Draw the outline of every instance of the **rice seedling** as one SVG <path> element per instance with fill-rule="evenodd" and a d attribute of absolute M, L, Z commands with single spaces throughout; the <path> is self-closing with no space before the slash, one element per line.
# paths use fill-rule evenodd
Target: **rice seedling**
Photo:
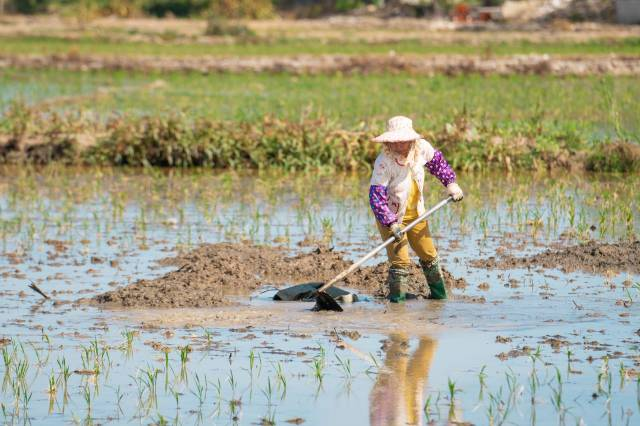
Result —
<path fill-rule="evenodd" d="M 323 367 L 324 369 L 324 363 L 322 358 L 318 357 L 317 357 L 313 359 L 312 364 L 313 373 L 316 380 L 319 384 L 322 384 L 324 376 Z"/>
<path fill-rule="evenodd" d="M 126 352 L 126 353 L 129 357 L 132 355 L 133 351 L 133 344 L 136 333 L 135 331 L 126 329 L 122 332 L 122 336 L 125 338 L 125 342 L 123 346 L 122 346 Z"/>
<path fill-rule="evenodd" d="M 48 388 L 47 393 L 50 395 L 55 395 L 57 391 L 56 380 L 56 379 L 52 370 L 51 372 L 48 381 Z"/>
<path fill-rule="evenodd" d="M 255 353 L 253 349 L 251 349 L 249 355 L 249 366 L 250 378 L 253 379 L 253 373 L 255 366 Z"/>
<path fill-rule="evenodd" d="M 447 379 L 447 383 L 449 394 L 449 400 L 451 405 L 453 405 L 455 400 L 455 395 L 460 392 L 461 392 L 461 389 L 457 388 L 456 385 L 455 381 L 454 381 L 449 378 Z"/>
<path fill-rule="evenodd" d="M 487 374 L 485 373 L 486 367 L 486 365 L 483 365 L 479 373 L 478 372 L 479 387 L 480 387 L 479 391 L 479 395 L 478 399 L 481 400 L 483 399 L 483 394 L 484 390 L 486 387 L 486 382 Z"/>
<path fill-rule="evenodd" d="M 86 409 L 87 413 L 91 413 L 92 405 L 92 399 L 91 390 L 88 385 L 84 385 L 82 393 L 83 397 L 86 404 Z"/>
<path fill-rule="evenodd" d="M 423 406 L 423 411 L 425 415 L 425 418 L 428 424 L 431 420 L 431 417 L 430 419 L 432 413 L 431 408 L 431 401 L 432 395 L 428 395 Z"/>
<path fill-rule="evenodd" d="M 36 356 L 36 363 L 35 365 L 39 367 L 45 364 L 43 362 L 40 355 L 40 350 L 36 347 L 34 343 L 30 343 L 28 344 L 32 347 L 34 355 Z"/>
<path fill-rule="evenodd" d="M 205 328 L 203 328 L 203 331 L 204 337 L 206 341 L 206 346 L 209 347 L 211 346 L 214 334 L 213 332 Z"/>
<path fill-rule="evenodd" d="M 157 381 L 158 375 L 161 370 L 147 366 L 140 378 L 141 382 L 146 386 L 150 402 L 156 405 L 157 401 Z"/>
<path fill-rule="evenodd" d="M 563 421 L 566 409 L 563 400 L 563 380 L 559 369 L 555 366 L 556 372 L 556 378 L 557 384 L 555 388 L 550 384 L 552 392 L 551 401 L 553 406 L 558 414 L 561 421 Z"/>
<path fill-rule="evenodd" d="M 608 361 L 608 357 L 606 355 L 603 359 L 602 364 L 598 373 L 597 378 L 597 390 L 599 394 L 604 394 L 608 396 L 611 394 L 606 391 L 602 388 L 603 381 L 607 381 L 608 383 L 607 387 L 609 390 L 611 381 L 610 376 Z"/>
<path fill-rule="evenodd" d="M 164 355 L 164 382 L 165 392 L 167 391 L 169 380 L 169 371 L 170 367 L 169 358 L 169 352 L 165 350 Z"/>
<path fill-rule="evenodd" d="M 180 355 L 181 365 L 184 367 L 188 361 L 188 355 L 191 351 L 191 349 L 189 345 L 188 344 L 184 346 L 179 348 L 180 350 Z"/>
<path fill-rule="evenodd" d="M 208 383 L 205 375 L 202 381 L 197 373 L 193 374 L 194 379 L 194 383 L 195 389 L 191 391 L 191 394 L 195 396 L 198 400 L 199 406 L 203 405 L 206 399 L 208 388 Z"/>
<path fill-rule="evenodd" d="M 56 360 L 59 368 L 59 380 L 61 380 L 63 385 L 64 394 L 66 395 L 68 392 L 68 381 L 71 375 L 71 372 L 69 366 L 66 361 L 66 357 L 61 357 L 63 358 Z"/>
<path fill-rule="evenodd" d="M 378 360 L 374 354 L 370 352 L 368 355 L 370 357 L 368 358 L 370 361 L 370 365 L 365 372 L 367 375 L 372 374 L 376 374 L 379 372 L 380 368 L 380 364 Z"/>
<path fill-rule="evenodd" d="M 352 369 L 351 365 L 351 361 L 350 359 L 342 360 L 339 356 L 338 354 L 335 354 L 336 358 L 338 361 L 339 365 L 342 370 L 343 374 L 346 379 L 351 380 L 353 377 Z"/>
<path fill-rule="evenodd" d="M 287 387 L 287 380 L 282 363 L 278 362 L 276 365 L 275 370 L 276 374 L 276 378 L 278 385 L 282 390 L 281 399 L 284 399 L 286 395 Z"/>
<path fill-rule="evenodd" d="M 30 365 L 28 359 L 21 359 L 18 363 L 14 365 L 14 369 L 15 373 L 16 381 L 26 385 L 26 377 L 29 370 Z"/>
<path fill-rule="evenodd" d="M 165 426 L 169 424 L 167 419 L 166 419 L 159 413 L 157 413 L 157 419 L 154 424 L 158 426 Z"/>
<path fill-rule="evenodd" d="M 176 406 L 176 410 L 179 410 L 180 406 L 180 398 L 182 394 L 176 389 L 173 387 L 171 387 L 170 390 L 175 402 Z"/>
<path fill-rule="evenodd" d="M 22 394 L 22 408 L 24 412 L 24 417 L 28 417 L 28 414 L 27 414 L 32 396 L 32 392 L 28 391 L 27 389 L 23 389 Z"/>
<path fill-rule="evenodd" d="M 270 378 L 268 376 L 267 380 L 267 384 L 266 387 L 262 391 L 262 392 L 265 397 L 267 401 L 267 405 L 270 406 L 272 405 L 273 388 L 272 387 Z"/>
<path fill-rule="evenodd" d="M 505 377 L 509 393 L 511 399 L 515 397 L 515 395 L 517 388 L 517 379 L 515 374 L 509 367 L 509 371 L 505 372 Z"/>
<path fill-rule="evenodd" d="M 9 351 L 8 346 L 6 346 L 2 348 L 2 354 L 5 371 L 9 371 L 14 359 L 12 354 Z"/>
<path fill-rule="evenodd" d="M 218 378 L 216 382 L 213 382 L 213 385 L 216 392 L 216 398 L 219 403 L 222 399 L 222 384 L 219 378 Z"/>
<path fill-rule="evenodd" d="M 51 349 L 51 340 L 48 334 L 45 333 L 43 327 L 42 331 L 41 338 L 43 342 L 47 342 L 45 343 L 47 344 L 49 349 Z"/>
<path fill-rule="evenodd" d="M 568 347 L 566 351 L 567 361 L 567 373 L 568 375 L 571 374 L 572 370 L 571 365 L 573 353 Z"/>
<path fill-rule="evenodd" d="M 117 386 L 115 390 L 115 399 L 117 411 L 117 416 L 124 415 L 124 412 L 121 405 L 123 399 L 125 395 L 121 392 L 120 386 Z"/>
<path fill-rule="evenodd" d="M 265 426 L 275 426 L 276 422 L 275 421 L 275 413 L 270 413 L 260 419 L 260 425 Z"/>

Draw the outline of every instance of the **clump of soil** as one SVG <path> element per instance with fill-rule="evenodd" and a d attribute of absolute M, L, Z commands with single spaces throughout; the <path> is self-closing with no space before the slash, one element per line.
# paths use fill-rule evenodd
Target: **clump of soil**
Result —
<path fill-rule="evenodd" d="M 191 252 L 160 261 L 164 265 L 179 265 L 178 269 L 153 280 L 140 280 L 128 286 L 104 293 L 93 298 L 93 302 L 115 306 L 132 307 L 210 307 L 230 304 L 229 296 L 250 294 L 265 284 L 284 285 L 315 281 L 327 281 L 350 265 L 342 253 L 325 248 L 318 248 L 310 252 L 292 256 L 283 248 L 242 244 L 219 243 L 203 245 Z M 384 285 L 388 267 L 386 262 L 375 266 L 362 268 L 346 278 L 340 285 L 370 293 L 376 296 L 382 296 L 386 293 Z M 410 291 L 416 294 L 425 295 L 424 277 L 420 268 L 415 264 L 410 271 Z M 444 270 L 448 285 L 457 288 L 466 286 L 464 279 L 456 279 Z"/>
<path fill-rule="evenodd" d="M 579 270 L 592 273 L 598 273 L 627 271 L 633 273 L 640 273 L 640 241 L 624 242 L 610 244 L 592 241 L 560 250 L 550 250 L 528 257 L 515 257 L 507 255 L 499 259 L 492 257 L 471 262 L 472 266 L 490 269 L 504 269 L 530 267 L 553 268 L 568 272 Z"/>

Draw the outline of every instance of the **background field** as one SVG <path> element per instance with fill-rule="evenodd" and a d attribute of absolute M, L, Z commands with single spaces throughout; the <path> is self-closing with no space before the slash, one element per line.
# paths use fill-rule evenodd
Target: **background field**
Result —
<path fill-rule="evenodd" d="M 467 40 L 449 40 L 442 42 L 425 39 L 406 39 L 394 41 L 350 41 L 326 39 L 276 38 L 240 40 L 227 39 L 196 42 L 188 39 L 175 41 L 176 35 L 159 34 L 160 42 L 121 40 L 104 36 L 82 36 L 71 39 L 62 37 L 30 36 L 17 37 L 13 36 L 0 37 L 0 54 L 79 54 L 131 56 L 146 55 L 175 56 L 201 56 L 205 55 L 236 56 L 269 56 L 307 54 L 315 55 L 326 54 L 367 55 L 378 54 L 449 55 L 447 54 L 498 56 L 522 54 L 577 55 L 640 55 L 640 38 L 632 37 L 576 41 L 566 40 L 553 41 L 547 40 L 509 40 L 506 33 L 502 35 L 503 40 L 492 40 L 487 38 L 475 40 L 470 33 Z"/>
<path fill-rule="evenodd" d="M 616 127 L 631 135 L 637 135 L 640 124 L 637 119 L 640 115 L 640 77 L 589 77 L 585 78 L 513 75 L 508 77 L 471 75 L 455 77 L 439 76 L 428 77 L 407 75 L 297 76 L 285 74 L 231 74 L 203 75 L 187 73 L 91 72 L 5 70 L 0 73 L 0 106 L 5 110 L 13 101 L 21 100 L 32 106 L 70 112 L 80 111 L 99 117 L 121 114 L 149 115 L 183 113 L 188 117 L 206 117 L 217 120 L 259 121 L 265 116 L 293 120 L 325 118 L 345 129 L 371 128 L 380 130 L 389 116 L 401 112 L 416 117 L 419 128 L 430 129 L 444 125 L 464 110 L 489 125 L 508 126 L 515 121 L 538 121 L 550 126 L 571 127 L 593 139 L 611 136 Z"/>

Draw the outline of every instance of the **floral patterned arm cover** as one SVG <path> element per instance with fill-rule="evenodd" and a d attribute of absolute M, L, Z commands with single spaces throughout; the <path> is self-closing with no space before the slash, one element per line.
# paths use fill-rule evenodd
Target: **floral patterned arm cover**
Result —
<path fill-rule="evenodd" d="M 444 157 L 441 151 L 436 150 L 432 159 L 425 164 L 425 167 L 429 170 L 430 174 L 436 177 L 445 187 L 456 180 L 456 175 L 455 173 Z"/>
<path fill-rule="evenodd" d="M 369 198 L 371 208 L 376 218 L 383 226 L 387 227 L 396 222 L 398 217 L 388 208 L 388 195 L 386 187 L 381 185 L 370 185 Z"/>

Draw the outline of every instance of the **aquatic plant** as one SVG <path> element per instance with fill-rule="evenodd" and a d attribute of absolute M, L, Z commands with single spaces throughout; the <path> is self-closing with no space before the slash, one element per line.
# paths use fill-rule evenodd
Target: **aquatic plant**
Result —
<path fill-rule="evenodd" d="M 124 346 L 124 348 L 128 354 L 131 354 L 133 349 L 133 343 L 136 333 L 135 331 L 126 329 L 122 332 L 122 336 L 126 338 Z"/>
<path fill-rule="evenodd" d="M 449 400 L 451 404 L 453 404 L 455 399 L 455 395 L 460 392 L 462 391 L 456 387 L 456 383 L 450 378 L 447 379 L 447 383 L 449 394 Z"/>
<path fill-rule="evenodd" d="M 344 374 L 345 378 L 350 379 L 354 378 L 353 377 L 352 369 L 351 365 L 351 361 L 350 359 L 342 360 L 337 353 L 335 356 Z"/>
<path fill-rule="evenodd" d="M 320 384 L 322 383 L 324 376 L 323 367 L 324 369 L 324 362 L 322 358 L 318 357 L 313 359 L 312 364 L 313 373 L 315 378 L 318 382 Z"/>
<path fill-rule="evenodd" d="M 486 365 L 483 365 L 479 373 L 478 372 L 479 386 L 480 386 L 479 395 L 478 399 L 481 400 L 483 397 L 483 392 L 486 387 L 486 382 L 487 374 L 485 373 L 486 367 Z"/>
<path fill-rule="evenodd" d="M 282 391 L 281 398 L 282 400 L 286 396 L 287 386 L 287 380 L 282 363 L 278 362 L 275 369 L 276 374 L 276 378 L 278 385 L 282 387 Z"/>
<path fill-rule="evenodd" d="M 251 378 L 253 379 L 253 373 L 255 365 L 255 353 L 253 349 L 251 349 L 249 355 L 249 373 Z"/>
<path fill-rule="evenodd" d="M 195 389 L 190 392 L 197 398 L 197 399 L 200 406 L 202 406 L 206 399 L 208 388 L 208 383 L 205 375 L 202 381 L 198 374 L 194 372 L 193 378 L 194 376 L 194 383 Z"/>

